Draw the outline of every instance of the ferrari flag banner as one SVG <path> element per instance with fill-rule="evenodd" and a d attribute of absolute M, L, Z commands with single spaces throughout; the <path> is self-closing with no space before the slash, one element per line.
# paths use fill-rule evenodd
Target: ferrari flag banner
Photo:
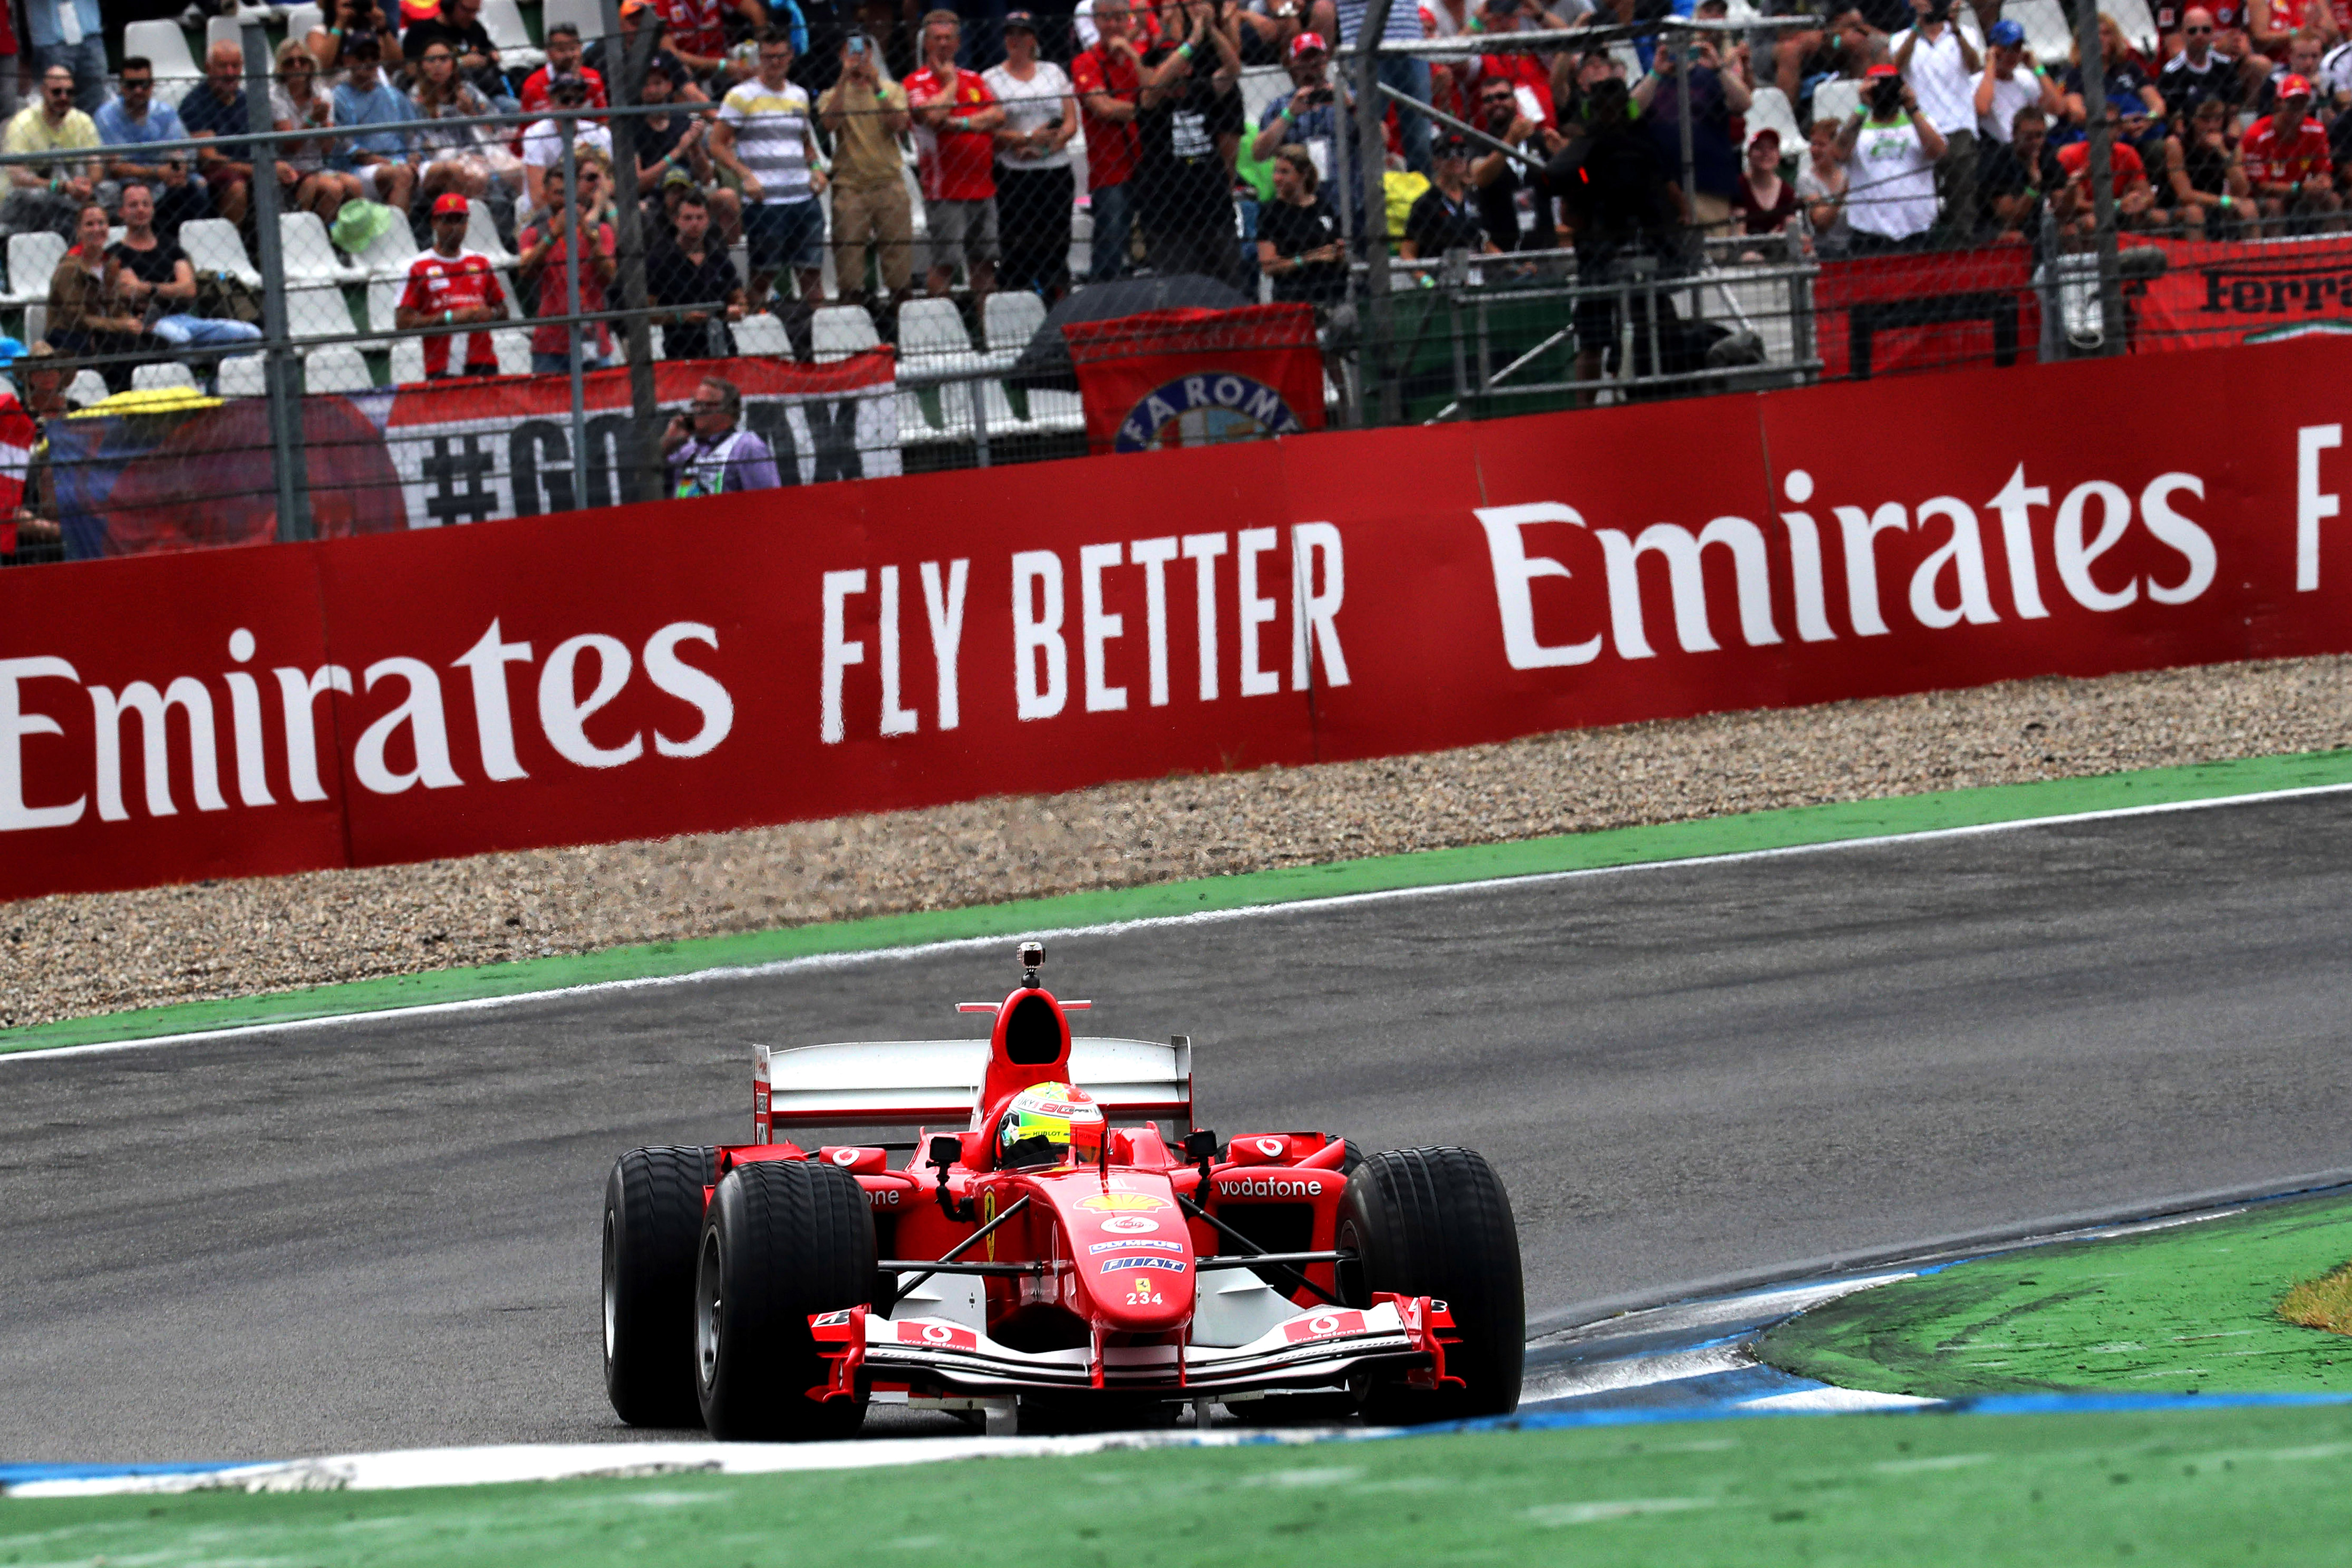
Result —
<path fill-rule="evenodd" d="M 2273 341 L 2312 333 L 2352 333 L 2352 237 L 2324 236 L 2305 240 L 2266 242 L 2258 246 L 2154 241 L 2168 258 L 2167 270 L 2147 283 L 2145 295 L 2138 300 L 2137 352 L 2176 350 Z"/>
<path fill-rule="evenodd" d="M 1311 305 L 1290 303 L 1215 310 L 1191 308 L 1141 313 L 1108 321 L 1069 322 L 1061 328 L 1078 377 L 1090 450 L 1097 454 L 1138 452 L 1300 433 L 1323 428 L 1323 374 Z"/>
<path fill-rule="evenodd" d="M 389 396 L 383 437 L 404 497 L 408 526 L 419 528 L 612 506 L 622 500 L 623 442 L 634 420 L 628 369 L 617 366 L 583 376 L 585 462 L 574 462 L 569 377 L 559 375 L 439 382 L 404 387 Z M 743 395 L 742 426 L 767 442 L 783 486 L 898 474 L 894 361 L 877 350 L 833 363 L 811 365 L 768 358 L 656 363 L 656 396 L 667 416 L 688 402 L 704 376 L 723 376 Z"/>

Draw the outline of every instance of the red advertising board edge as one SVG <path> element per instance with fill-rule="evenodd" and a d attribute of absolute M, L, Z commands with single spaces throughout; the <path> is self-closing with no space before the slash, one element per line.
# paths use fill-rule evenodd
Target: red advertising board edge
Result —
<path fill-rule="evenodd" d="M 819 487 L 322 542 L 141 558 L 0 574 L 0 899 L 720 829 L 1165 774 L 1394 754 L 1605 723 L 2168 665 L 2352 650 L 2340 590 L 2352 566 L 2341 502 L 2344 346 L 2320 341 L 2168 356 L 2184 381 L 2126 361 L 1969 373 L 1756 395 Z M 2184 384 L 2237 409 L 2298 389 L 2285 416 L 2203 453 L 2148 441 Z"/>

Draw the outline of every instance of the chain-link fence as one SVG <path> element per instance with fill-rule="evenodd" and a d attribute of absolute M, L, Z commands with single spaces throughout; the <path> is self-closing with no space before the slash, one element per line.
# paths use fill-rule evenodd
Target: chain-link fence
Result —
<path fill-rule="evenodd" d="M 703 56 L 636 0 L 550 26 L 532 59 L 480 58 L 458 33 L 408 49 L 297 20 L 274 50 L 257 23 L 221 25 L 203 62 L 128 54 L 89 133 L 53 90 L 9 127 L 0 320 L 26 348 L 11 376 L 33 426 L 22 507 L 0 532 L 0 563 L 440 525 L 669 497 L 1081 455 L 1091 441 L 1073 357 L 1232 346 L 1219 312 L 1261 301 L 1311 309 L 1323 424 L 1424 423 L 1958 366 L 2165 349 L 2334 326 L 2352 288 L 2334 159 L 2338 93 L 2245 65 L 2147 76 L 2130 62 L 2163 46 L 2041 0 L 1929 1 L 1916 29 L 1886 37 L 1860 14 L 1645 16 L 1640 0 L 1566 18 L 1521 0 L 1432 0 L 1402 22 L 1397 0 L 1177 0 L 1156 10 L 1108 0 L 975 38 L 942 13 L 903 23 L 847 10 L 798 43 L 782 28 Z M 1276 428 L 1230 419 L 1163 439 L 1225 439 Z M 2105 73 L 2068 68 L 2077 31 L 2110 61 Z M 1155 324 L 1125 339 L 1072 325 L 1133 318 Z"/>

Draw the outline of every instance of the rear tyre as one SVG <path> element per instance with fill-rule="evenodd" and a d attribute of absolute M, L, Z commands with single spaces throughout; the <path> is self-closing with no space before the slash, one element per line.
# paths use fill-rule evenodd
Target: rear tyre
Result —
<path fill-rule="evenodd" d="M 695 1426 L 702 1421 L 694 1384 L 693 1294 L 695 1258 L 715 1150 L 705 1147 L 658 1147 L 633 1151 L 619 1157 L 607 1178 L 603 1214 L 602 1286 L 604 1365 L 608 1397 L 624 1423 L 648 1427 Z"/>
<path fill-rule="evenodd" d="M 724 1440 L 804 1441 L 850 1436 L 863 1421 L 866 1398 L 819 1403 L 805 1396 L 828 1375 L 808 1324 L 810 1315 L 869 1303 L 876 1268 L 876 1240 L 869 1203 L 855 1178 L 833 1166 L 796 1161 L 762 1161 L 737 1167 L 719 1184 L 703 1225 L 694 1275 L 692 1335 L 696 1384 L 702 1417 L 712 1436 Z"/>
<path fill-rule="evenodd" d="M 1462 1342 L 1447 1348 L 1446 1371 L 1466 1385 L 1440 1392 L 1411 1387 L 1400 1373 L 1374 1379 L 1363 1396 L 1363 1414 L 1373 1423 L 1402 1425 L 1511 1413 L 1517 1405 L 1523 1372 L 1525 1321 L 1522 1276 L 1514 1219 L 1505 1188 L 1482 1155 L 1446 1146 L 1370 1154 L 1350 1179 L 1337 1226 L 1337 1246 L 1359 1256 L 1338 1269 L 1342 1295 L 1352 1307 L 1370 1306 L 1375 1291 L 1429 1297 L 1447 1302 Z"/>

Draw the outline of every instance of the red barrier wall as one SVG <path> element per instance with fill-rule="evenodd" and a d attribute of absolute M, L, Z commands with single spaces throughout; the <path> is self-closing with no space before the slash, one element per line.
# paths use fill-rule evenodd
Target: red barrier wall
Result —
<path fill-rule="evenodd" d="M 2323 340 L 2168 356 L 1837 385 L 1783 394 L 881 480 L 346 540 L 21 570 L 0 574 L 0 898 L 713 829 L 1160 774 L 1421 751 L 1584 725 L 2069 674 L 2352 649 L 2340 587 L 2352 580 L 2340 345 Z M 1200 585 L 1206 569 L 1214 656 L 1203 674 Z M 2180 417 L 2185 407 L 2235 411 L 2224 426 Z"/>

